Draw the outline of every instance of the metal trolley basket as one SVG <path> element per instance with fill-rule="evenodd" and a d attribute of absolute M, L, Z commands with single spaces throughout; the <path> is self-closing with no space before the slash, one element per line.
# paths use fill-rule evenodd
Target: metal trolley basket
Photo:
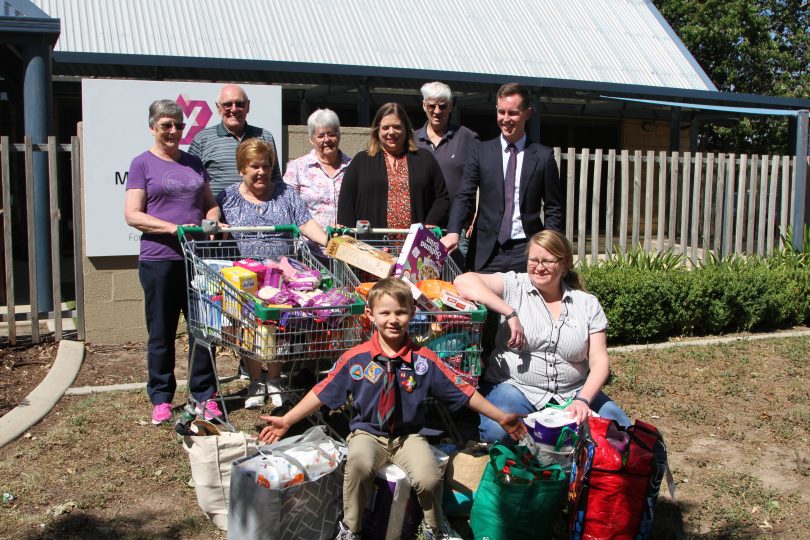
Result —
<path fill-rule="evenodd" d="M 480 306 L 474 311 L 417 311 L 409 326 L 409 336 L 417 343 L 425 346 L 437 354 L 456 375 L 477 388 L 482 369 L 480 340 L 487 314 L 486 307 Z M 365 230 L 354 228 L 336 228 L 329 230 L 329 234 L 347 234 L 357 236 L 360 231 L 359 240 L 376 248 L 384 250 L 395 256 L 399 255 L 409 231 L 405 229 L 368 229 L 368 235 L 362 235 Z M 330 259 L 330 268 L 344 277 L 346 284 L 356 288 L 363 281 L 377 281 L 379 278 L 336 259 Z M 439 414 L 451 437 L 462 443 L 460 434 L 446 408 L 436 401 Z M 441 271 L 440 279 L 452 283 L 455 278 L 462 273 L 455 261 L 448 257 Z M 368 324 L 363 327 L 364 339 L 368 339 L 373 329 Z M 434 230 L 435 235 L 440 236 L 440 230 Z"/>
<path fill-rule="evenodd" d="M 237 288 L 220 273 L 224 261 L 231 262 L 245 258 L 239 248 L 239 240 L 201 240 L 202 233 L 220 232 L 206 223 L 206 227 L 180 227 L 178 233 L 185 259 L 188 281 L 188 328 L 195 340 L 194 347 L 203 346 L 207 348 L 215 373 L 213 346 L 226 347 L 243 356 L 266 364 L 282 362 L 292 371 L 303 362 L 313 361 L 333 363 L 342 353 L 360 342 L 363 338 L 359 318 L 365 306 L 349 289 L 345 291 L 351 302 L 339 305 L 304 307 L 267 307 L 256 297 Z M 275 256 L 268 258 L 276 262 L 284 255 L 320 272 L 323 289 L 345 289 L 348 277 L 340 266 L 334 266 L 337 273 L 331 272 L 312 254 L 293 224 L 273 227 L 232 227 L 226 231 L 254 233 L 291 233 L 293 237 L 283 238 L 276 236 L 260 240 L 273 244 L 270 250 Z M 302 389 L 292 388 L 289 377 L 284 393 L 299 393 Z M 217 391 L 222 396 L 220 376 L 216 376 Z M 230 426 L 227 414 L 227 407 L 223 407 L 225 425 Z M 191 361 L 195 358 L 192 350 Z"/>

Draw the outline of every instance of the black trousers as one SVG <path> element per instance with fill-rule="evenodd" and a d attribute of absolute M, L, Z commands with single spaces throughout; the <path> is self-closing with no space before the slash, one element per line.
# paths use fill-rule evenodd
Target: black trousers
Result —
<path fill-rule="evenodd" d="M 490 257 L 479 271 L 482 273 L 490 273 L 514 271 L 519 273 L 527 271 L 527 257 L 526 250 L 528 239 L 521 239 L 519 240 L 510 240 L 502 244 L 497 243 Z"/>
<path fill-rule="evenodd" d="M 148 376 L 147 391 L 152 404 L 171 403 L 176 389 L 175 366 L 175 344 L 180 312 L 188 319 L 188 308 L 187 283 L 185 265 L 183 260 L 156 261 L 142 260 L 139 264 L 139 275 L 145 298 L 145 311 L 148 336 L 147 357 Z M 215 391 L 216 385 L 215 374 L 205 347 L 197 347 L 191 373 L 189 375 L 189 388 L 194 398 L 201 402 L 210 398 Z M 189 333 L 189 356 L 194 348 L 194 339 Z"/>

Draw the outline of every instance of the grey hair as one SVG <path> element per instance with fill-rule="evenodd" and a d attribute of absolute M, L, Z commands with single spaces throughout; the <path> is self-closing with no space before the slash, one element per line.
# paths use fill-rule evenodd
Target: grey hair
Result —
<path fill-rule="evenodd" d="M 433 99 L 446 101 L 449 103 L 452 99 L 452 93 L 449 86 L 441 82 L 435 81 L 437 82 L 430 82 L 423 85 L 420 90 L 424 100 Z"/>
<path fill-rule="evenodd" d="M 336 113 L 327 108 L 325 109 L 318 109 L 309 116 L 307 124 L 308 128 L 308 135 L 311 140 L 314 136 L 316 129 L 325 127 L 334 128 L 339 137 L 340 133 L 340 124 L 339 119 Z"/>
<path fill-rule="evenodd" d="M 149 125 L 154 127 L 160 118 L 167 117 L 182 121 L 184 116 L 182 108 L 174 101 L 166 99 L 154 101 L 149 108 Z"/>

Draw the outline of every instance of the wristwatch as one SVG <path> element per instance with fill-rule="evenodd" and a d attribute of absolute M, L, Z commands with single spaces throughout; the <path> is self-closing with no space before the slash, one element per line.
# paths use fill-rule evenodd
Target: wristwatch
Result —
<path fill-rule="evenodd" d="M 509 321 L 510 319 L 518 316 L 518 314 L 516 310 L 511 310 L 513 311 L 509 314 L 505 316 L 505 321 Z"/>

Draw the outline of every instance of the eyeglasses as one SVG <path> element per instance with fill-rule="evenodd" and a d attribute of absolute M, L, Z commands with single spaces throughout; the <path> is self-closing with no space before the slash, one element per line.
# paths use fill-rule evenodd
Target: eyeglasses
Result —
<path fill-rule="evenodd" d="M 424 105 L 427 110 L 433 110 L 437 107 L 440 111 L 444 111 L 448 109 L 449 105 L 448 103 L 438 103 L 424 102 Z"/>
<path fill-rule="evenodd" d="M 228 101 L 219 103 L 219 106 L 224 109 L 229 109 L 235 106 L 238 109 L 243 109 L 246 107 L 247 101 L 243 100 L 238 100 L 234 101 Z"/>
<path fill-rule="evenodd" d="M 322 132 L 314 134 L 314 138 L 317 140 L 332 139 L 337 139 L 339 136 L 339 134 L 335 132 Z"/>
<path fill-rule="evenodd" d="M 168 121 L 170 122 L 163 122 L 155 124 L 164 132 L 168 132 L 174 127 L 181 132 L 185 129 L 186 125 L 184 122 L 174 122 Z"/>
<path fill-rule="evenodd" d="M 563 258 L 558 258 L 551 260 L 546 260 L 528 259 L 527 264 L 528 268 L 534 268 L 539 265 L 548 270 L 556 268 L 559 264 Z"/>

